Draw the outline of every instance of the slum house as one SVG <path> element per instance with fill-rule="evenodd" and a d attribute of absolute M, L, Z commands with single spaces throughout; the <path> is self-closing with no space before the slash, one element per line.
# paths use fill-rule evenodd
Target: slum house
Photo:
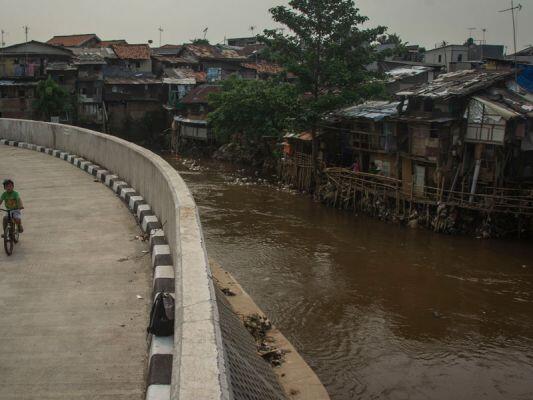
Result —
<path fill-rule="evenodd" d="M 305 192 L 310 190 L 312 174 L 312 134 L 308 132 L 289 132 L 284 135 L 282 146 L 283 148 L 279 174 L 282 182 L 293 187 L 298 190 Z"/>
<path fill-rule="evenodd" d="M 30 119 L 34 117 L 33 103 L 35 99 L 35 95 L 38 82 L 33 80 L 18 80 L 0 79 L 0 118 L 7 118 Z"/>
<path fill-rule="evenodd" d="M 104 77 L 104 91 L 103 98 L 107 114 L 109 130 L 118 132 L 131 129 L 131 125 L 143 118 L 147 113 L 162 110 L 162 106 L 166 101 L 166 94 L 163 89 L 162 80 L 158 78 L 151 77 L 135 76 L 121 76 L 117 77 Z"/>
<path fill-rule="evenodd" d="M 241 63 L 246 62 L 247 58 L 240 54 L 238 50 L 222 46 L 185 44 L 179 54 L 179 56 L 185 59 L 194 59 L 198 64 L 197 70 L 206 72 L 208 82 L 211 83 L 226 79 L 231 75 L 239 74 L 242 68 Z"/>
<path fill-rule="evenodd" d="M 152 69 L 151 48 L 146 44 L 116 44 L 111 46 L 117 57 L 107 70 L 106 75 L 121 75 L 124 73 L 122 72 L 131 73 L 152 74 Z"/>
<path fill-rule="evenodd" d="M 531 192 L 533 181 L 533 137 L 531 131 L 532 124 L 533 100 L 510 90 L 509 71 L 476 71 L 472 70 L 441 75 L 431 83 L 400 93 L 400 102 L 367 103 L 333 113 L 325 122 L 320 140 L 326 154 L 324 174 L 326 181 L 322 183 L 319 194 L 326 203 L 345 208 L 358 208 L 384 219 L 411 218 L 411 211 L 425 207 L 423 222 L 434 230 L 452 232 L 457 230 L 457 212 L 453 208 L 474 211 L 478 216 L 493 213 L 519 216 L 519 220 L 533 215 L 533 199 Z M 357 154 L 362 148 L 367 160 Z M 462 229 L 467 231 L 474 227 L 464 225 Z M 521 230 L 515 226 L 506 232 Z M 453 214 L 447 214 L 447 207 L 451 207 Z M 381 121 L 381 128 L 375 121 Z"/>
<path fill-rule="evenodd" d="M 73 55 L 71 51 L 35 41 L 25 42 L 0 49 L 0 112 L 3 117 L 14 118 L 23 118 L 30 119 L 34 117 L 33 103 L 35 99 L 36 88 L 39 81 L 46 79 L 46 68 L 53 63 L 69 63 Z"/>
<path fill-rule="evenodd" d="M 188 93 L 196 87 L 207 82 L 207 76 L 205 72 L 197 71 L 187 68 L 167 68 L 163 70 L 162 76 L 165 89 L 168 93 L 168 100 L 165 106 L 165 109 L 170 112 L 172 117 L 178 114 L 185 106 L 180 102 Z"/>
<path fill-rule="evenodd" d="M 55 36 L 47 41 L 46 43 L 50 45 L 62 47 L 67 48 L 95 47 L 97 47 L 101 42 L 100 38 L 95 34 L 74 34 L 76 35 L 71 35 Z"/>
<path fill-rule="evenodd" d="M 481 71 L 467 70 L 442 75 L 432 82 L 411 90 L 397 93 L 397 95 L 408 101 L 407 111 L 395 119 L 400 131 L 403 124 L 407 129 L 407 138 L 400 138 L 400 154 L 402 165 L 402 185 L 405 193 L 414 193 L 415 196 L 426 197 L 433 195 L 435 191 L 455 190 L 459 187 L 464 188 L 468 186 L 468 160 L 464 160 L 463 153 L 468 154 L 469 145 L 465 145 L 465 111 L 468 107 L 472 95 L 504 82 L 511 75 L 506 71 Z"/>
<path fill-rule="evenodd" d="M 200 66 L 198 62 L 195 58 L 188 56 L 162 55 L 152 55 L 152 66 L 153 73 L 157 76 L 162 76 L 165 70 L 170 69 L 188 69 L 196 72 L 200 72 Z"/>
<path fill-rule="evenodd" d="M 31 41 L 25 43 L 17 44 L 0 49 L 0 76 L 4 78 L 20 78 L 43 79 L 46 77 L 46 68 L 50 62 L 68 62 L 72 60 L 73 54 L 71 51 L 35 41 Z"/>
<path fill-rule="evenodd" d="M 528 64 L 533 65 L 533 46 L 530 46 L 520 51 L 515 54 L 507 55 L 506 59 L 514 61 L 516 59 L 517 62 L 521 64 Z"/>
<path fill-rule="evenodd" d="M 323 160 L 326 166 L 352 167 L 357 165 L 357 172 L 369 173 L 377 168 L 383 176 L 400 178 L 400 169 L 398 163 L 398 134 L 395 123 L 388 122 L 388 118 L 399 115 L 399 109 L 403 105 L 399 102 L 379 101 L 370 101 L 365 103 L 339 110 L 330 114 L 324 121 L 320 138 L 320 147 L 324 155 Z"/>
<path fill-rule="evenodd" d="M 46 70 L 46 74 L 60 86 L 66 90 L 70 95 L 75 95 L 76 90 L 77 72 L 77 67 L 70 62 L 52 62 L 47 65 Z"/>
<path fill-rule="evenodd" d="M 92 128 L 106 130 L 106 114 L 105 105 L 103 100 L 104 84 L 104 71 L 108 63 L 118 59 L 115 53 L 111 48 L 105 47 L 98 47 L 96 48 L 80 48 L 72 49 L 76 57 L 74 63 L 78 69 L 78 73 L 76 85 L 77 101 L 78 123 L 83 126 Z"/>
<path fill-rule="evenodd" d="M 172 143 L 173 149 L 176 150 L 182 144 L 188 141 L 198 141 L 206 143 L 211 143 L 215 139 L 208 125 L 207 117 L 210 110 L 208 96 L 213 93 L 217 93 L 221 91 L 220 86 L 206 84 L 191 90 L 185 97 L 180 100 L 181 106 L 179 111 L 179 115 L 175 115 L 172 125 L 173 138 Z"/>
<path fill-rule="evenodd" d="M 437 64 L 443 67 L 448 72 L 452 72 L 464 69 L 470 69 L 471 65 L 468 61 L 469 50 L 467 46 L 461 45 L 444 45 L 444 46 L 426 51 L 424 54 L 424 63 Z"/>

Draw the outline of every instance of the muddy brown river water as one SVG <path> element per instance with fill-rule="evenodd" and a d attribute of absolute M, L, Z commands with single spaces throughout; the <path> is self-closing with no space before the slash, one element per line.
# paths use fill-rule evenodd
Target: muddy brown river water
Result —
<path fill-rule="evenodd" d="M 189 172 L 179 166 L 199 206 L 209 255 L 232 273 L 298 349 L 321 379 L 333 399 L 533 399 L 533 244 L 525 242 L 483 241 L 464 237 L 449 237 L 422 230 L 412 230 L 344 212 L 326 208 L 304 196 L 294 195 L 263 186 L 240 186 L 228 182 L 228 175 L 219 166 L 203 172 Z"/>

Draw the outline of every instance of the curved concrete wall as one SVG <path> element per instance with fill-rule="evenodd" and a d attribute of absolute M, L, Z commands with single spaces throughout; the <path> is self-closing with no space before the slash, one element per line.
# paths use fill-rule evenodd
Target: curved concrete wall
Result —
<path fill-rule="evenodd" d="M 176 285 L 176 324 L 171 395 L 172 400 L 205 399 L 229 399 L 233 397 L 226 371 L 227 363 L 223 345 L 216 296 L 208 261 L 198 212 L 193 198 L 186 185 L 175 169 L 160 157 L 141 147 L 112 136 L 72 126 L 25 120 L 0 119 L 0 138 L 33 144 L 72 153 L 98 164 L 124 179 L 144 197 L 160 220 L 171 250 L 174 265 Z"/>

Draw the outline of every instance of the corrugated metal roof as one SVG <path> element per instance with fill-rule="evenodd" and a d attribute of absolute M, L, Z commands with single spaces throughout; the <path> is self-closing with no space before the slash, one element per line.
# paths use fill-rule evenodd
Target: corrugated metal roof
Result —
<path fill-rule="evenodd" d="M 16 81 L 4 80 L 0 80 L 0 86 L 19 86 L 24 87 L 33 86 L 37 86 L 38 84 L 38 82 L 32 81 Z"/>
<path fill-rule="evenodd" d="M 163 83 L 162 79 L 151 78 L 143 77 L 106 77 L 104 83 L 110 85 L 150 85 L 161 84 Z"/>
<path fill-rule="evenodd" d="M 273 75 L 280 74 L 284 69 L 278 65 L 270 63 L 264 62 L 260 62 L 258 63 L 246 63 L 240 64 L 245 68 L 255 70 L 260 74 L 268 74 Z"/>
<path fill-rule="evenodd" d="M 171 64 L 198 64 L 198 61 L 190 57 L 166 56 L 168 55 L 153 55 L 152 58 L 158 61 Z"/>
<path fill-rule="evenodd" d="M 399 102 L 377 101 L 371 101 L 339 110 L 333 113 L 333 116 L 347 118 L 363 118 L 378 121 L 382 120 L 387 117 L 398 115 L 398 108 L 401 103 Z"/>
<path fill-rule="evenodd" d="M 207 125 L 207 121 L 205 120 L 197 120 L 189 119 L 179 116 L 175 116 L 174 119 L 176 122 L 180 122 L 198 125 Z"/>
<path fill-rule="evenodd" d="M 390 70 L 385 73 L 389 79 L 389 82 L 394 82 L 402 79 L 419 75 L 431 70 L 431 68 L 422 66 L 414 66 L 410 67 L 401 67 Z"/>
<path fill-rule="evenodd" d="M 497 82 L 505 79 L 513 73 L 506 71 L 487 71 L 465 70 L 441 75 L 430 83 L 424 84 L 408 90 L 396 93 L 397 96 L 437 98 L 443 99 L 455 96 L 465 96 L 487 88 Z"/>
<path fill-rule="evenodd" d="M 106 64 L 106 59 L 117 59 L 115 52 L 110 48 L 74 48 L 73 51 L 76 57 L 75 64 L 81 65 L 100 64 Z"/>
<path fill-rule="evenodd" d="M 196 72 L 190 69 L 186 68 L 169 68 L 164 70 L 163 77 L 163 83 L 167 84 L 195 85 L 197 83 L 196 76 Z"/>
<path fill-rule="evenodd" d="M 241 60 L 243 61 L 247 58 L 242 55 L 237 50 L 219 45 L 218 46 L 208 45 L 203 45 L 185 44 L 184 49 L 188 51 L 192 54 L 200 59 L 232 60 L 236 61 Z"/>
<path fill-rule="evenodd" d="M 66 62 L 52 62 L 54 63 L 49 63 L 46 67 L 46 71 L 76 71 L 77 69 L 76 67 Z"/>

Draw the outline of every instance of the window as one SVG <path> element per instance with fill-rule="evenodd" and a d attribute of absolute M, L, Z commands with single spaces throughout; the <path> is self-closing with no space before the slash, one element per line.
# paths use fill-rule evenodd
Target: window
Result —
<path fill-rule="evenodd" d="M 87 95 L 87 88 L 82 88 L 81 90 L 81 94 L 83 95 Z"/>
<path fill-rule="evenodd" d="M 25 94 L 25 90 L 21 89 L 19 89 L 18 92 L 18 97 L 23 98 L 24 98 L 26 93 Z"/>
<path fill-rule="evenodd" d="M 463 60 L 463 54 L 459 54 L 457 58 L 458 63 L 459 62 L 462 62 Z"/>
<path fill-rule="evenodd" d="M 135 64 L 136 68 L 140 68 L 141 67 L 141 63 L 137 61 L 136 63 L 135 61 Z"/>
<path fill-rule="evenodd" d="M 438 63 L 442 63 L 442 55 L 439 55 L 438 58 Z"/>

